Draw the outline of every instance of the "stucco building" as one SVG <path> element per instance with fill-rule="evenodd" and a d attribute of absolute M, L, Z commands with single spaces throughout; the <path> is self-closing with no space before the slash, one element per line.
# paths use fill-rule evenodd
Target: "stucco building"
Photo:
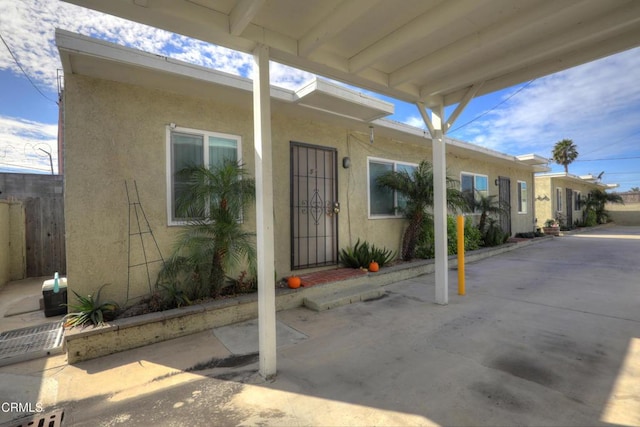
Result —
<path fill-rule="evenodd" d="M 144 271 L 131 268 L 154 257 L 152 245 L 142 260 L 143 249 L 132 244 L 131 191 L 136 183 L 139 200 L 160 252 L 166 258 L 183 223 L 176 215 L 174 201 L 179 186 L 174 173 L 191 160 L 209 165 L 226 158 L 242 162 L 250 172 L 254 170 L 252 98 L 251 80 L 58 30 L 56 38 L 64 69 L 64 134 L 66 246 L 69 288 L 81 294 L 93 293 L 104 283 L 110 283 L 103 293 L 123 304 L 149 293 L 149 282 Z M 432 159 L 431 139 L 427 131 L 383 118 L 393 113 L 393 105 L 326 80 L 315 80 L 297 90 L 271 87 L 275 237 L 275 268 L 277 276 L 337 265 L 339 249 L 361 240 L 398 251 L 406 222 L 395 208 L 399 202 L 397 194 L 380 192 L 375 183 L 375 177 L 388 170 L 411 170 L 419 161 Z M 448 175 L 460 181 L 462 189 L 498 196 L 511 206 L 510 214 L 503 218 L 503 227 L 510 235 L 535 230 L 534 172 L 547 170 L 542 158 L 532 155 L 516 157 L 455 140 L 447 139 Z M 243 215 L 244 226 L 255 231 L 255 213 L 252 209 Z M 160 263 L 151 264 L 150 277 L 154 278 Z"/>
<path fill-rule="evenodd" d="M 563 172 L 561 173 L 547 173 L 535 175 L 535 207 L 538 218 L 539 226 L 543 226 L 548 219 L 555 219 L 564 225 L 574 225 L 583 221 L 584 203 L 590 191 L 597 189 L 604 190 L 617 187 L 615 184 L 603 184 L 595 177 L 591 175 L 578 176 Z"/>

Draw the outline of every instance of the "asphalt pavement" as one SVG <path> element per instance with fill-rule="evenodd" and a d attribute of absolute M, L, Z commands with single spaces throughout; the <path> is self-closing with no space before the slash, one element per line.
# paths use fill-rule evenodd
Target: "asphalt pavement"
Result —
<path fill-rule="evenodd" d="M 640 425 L 640 227 L 607 227 L 586 233 L 556 238 L 467 265 L 467 296 L 457 296 L 457 273 L 449 272 L 450 305 L 436 306 L 433 274 L 388 285 L 385 297 L 320 312 L 299 308 L 278 313 L 278 320 L 284 331 L 278 343 L 278 375 L 273 381 L 265 381 L 257 375 L 258 359 L 251 346 L 237 346 L 243 339 L 255 341 L 248 324 L 235 325 L 235 330 L 205 332 L 69 366 L 62 355 L 0 369 L 0 399 L 39 404 L 43 415 L 63 408 L 65 426 L 157 425 L 162 426 L 283 426 L 408 425 L 503 426 L 520 425 L 531 426 Z M 4 422 L 13 414 L 0 413 Z"/>

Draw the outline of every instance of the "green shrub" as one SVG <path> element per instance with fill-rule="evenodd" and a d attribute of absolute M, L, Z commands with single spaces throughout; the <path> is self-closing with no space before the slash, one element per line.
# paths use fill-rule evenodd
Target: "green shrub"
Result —
<path fill-rule="evenodd" d="M 584 211 L 584 220 L 583 222 L 584 226 L 588 227 L 592 227 L 596 225 L 597 225 L 597 215 L 594 209 L 588 209 Z"/>
<path fill-rule="evenodd" d="M 509 236 L 502 230 L 498 222 L 494 219 L 489 219 L 486 228 L 483 239 L 485 247 L 497 246 L 505 243 Z"/>
<path fill-rule="evenodd" d="M 242 270 L 237 278 L 227 276 L 228 285 L 225 289 L 230 294 L 239 294 L 252 293 L 257 292 L 257 288 L 258 284 L 256 275 L 249 274 L 246 270 Z M 274 273 L 274 278 L 277 283 L 277 274 Z"/>
<path fill-rule="evenodd" d="M 379 248 L 366 242 L 361 242 L 359 238 L 353 247 L 346 247 L 341 250 L 339 256 L 340 263 L 347 267 L 354 268 L 368 268 L 370 262 L 375 261 L 382 267 L 392 261 L 397 254 L 385 248 Z"/>
<path fill-rule="evenodd" d="M 434 228 L 433 221 L 426 221 L 423 225 L 423 229 L 418 241 L 416 252 L 417 258 L 431 259 L 435 257 L 434 242 Z M 464 239 L 465 251 L 469 251 L 478 249 L 482 242 L 482 237 L 480 232 L 472 223 L 471 218 L 465 218 L 464 233 Z M 452 255 L 457 254 L 457 222 L 455 216 L 447 215 L 447 241 L 448 255 Z"/>
<path fill-rule="evenodd" d="M 543 234 L 539 228 L 534 232 L 523 232 L 517 233 L 516 232 L 515 237 L 520 238 L 533 238 L 540 237 L 544 236 L 544 232 Z"/>

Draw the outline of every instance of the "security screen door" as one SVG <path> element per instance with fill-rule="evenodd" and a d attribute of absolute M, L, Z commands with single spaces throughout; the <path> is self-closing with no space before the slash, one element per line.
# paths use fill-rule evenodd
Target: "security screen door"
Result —
<path fill-rule="evenodd" d="M 501 229 L 511 237 L 511 193 L 510 178 L 508 177 L 499 176 L 498 181 L 499 200 L 500 206 L 506 210 L 501 213 L 499 217 Z"/>
<path fill-rule="evenodd" d="M 339 209 L 337 190 L 337 153 L 335 149 L 316 146 L 294 142 L 290 143 L 291 187 L 291 269 L 297 269 L 327 265 L 335 265 L 338 261 L 338 247 L 337 216 Z"/>

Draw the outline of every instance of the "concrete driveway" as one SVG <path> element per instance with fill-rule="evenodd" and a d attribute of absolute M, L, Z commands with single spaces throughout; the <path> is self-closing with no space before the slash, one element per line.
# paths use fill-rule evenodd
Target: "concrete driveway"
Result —
<path fill-rule="evenodd" d="M 65 402 L 67 425 L 319 425 L 454 425 L 531 426 L 640 425 L 640 227 L 607 227 L 583 234 L 556 238 L 467 265 L 467 296 L 456 296 L 456 271 L 450 273 L 450 305 L 434 305 L 433 274 L 387 286 L 387 297 L 318 313 L 302 308 L 279 313 L 278 320 L 307 338 L 279 343 L 277 378 L 272 382 L 262 382 L 256 374 L 256 356 L 230 357 L 232 368 L 201 366 L 190 373 L 189 379 L 181 382 L 174 368 L 170 387 L 157 387 L 168 377 L 157 378 L 147 386 L 91 399 Z M 168 343 L 136 350 L 136 358 L 144 359 L 146 352 L 155 352 L 155 365 L 180 366 L 180 361 L 168 361 L 190 346 L 182 339 L 172 349 Z M 109 363 L 114 370 L 125 355 L 121 353 L 79 365 L 88 373 L 95 373 L 101 364 Z M 110 377 L 135 375 L 135 366 L 127 373 L 113 370 Z M 158 361 L 161 347 L 167 354 L 167 362 Z M 219 341 L 210 347 L 220 349 Z"/>

